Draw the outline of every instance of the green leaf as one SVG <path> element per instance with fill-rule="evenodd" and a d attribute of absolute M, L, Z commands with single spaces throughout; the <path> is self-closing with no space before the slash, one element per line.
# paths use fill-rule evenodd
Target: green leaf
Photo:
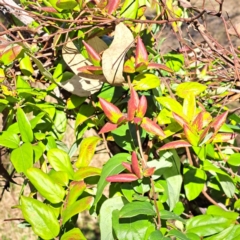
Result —
<path fill-rule="evenodd" d="M 31 225 L 34 232 L 37 235 L 44 239 L 50 239 L 55 238 L 59 234 L 60 228 L 59 223 L 53 211 L 50 207 L 43 203 L 37 200 L 28 197 L 22 196 L 21 197 L 21 208 L 23 216 Z"/>
<path fill-rule="evenodd" d="M 19 66 L 21 70 L 24 75 L 28 76 L 33 75 L 31 74 L 35 71 L 34 70 L 32 66 L 32 62 L 29 56 L 27 55 L 25 56 L 23 56 L 25 57 L 21 59 Z"/>
<path fill-rule="evenodd" d="M 16 113 L 17 119 L 19 130 L 21 134 L 22 140 L 25 142 L 32 142 L 33 140 L 33 133 L 30 122 L 29 121 L 23 110 L 20 108 L 17 109 L 17 115 Z"/>
<path fill-rule="evenodd" d="M 7 131 L 3 131 L 1 136 L 0 137 L 0 144 L 1 146 L 13 149 L 18 148 L 19 144 L 20 144 L 20 140 L 17 134 L 12 133 Z"/>
<path fill-rule="evenodd" d="M 140 90 L 141 91 L 146 91 L 150 89 L 153 89 L 159 86 L 160 86 L 160 80 L 156 75 L 148 73 L 143 73 L 141 74 L 140 74 L 135 77 L 134 78 L 133 82 L 133 86 L 136 91 Z"/>
<path fill-rule="evenodd" d="M 184 98 L 190 94 L 193 94 L 195 96 L 199 95 L 201 93 L 206 90 L 207 86 L 199 83 L 197 82 L 187 82 L 179 84 L 176 90 L 176 93 L 179 97 Z"/>
<path fill-rule="evenodd" d="M 213 205 L 212 205 L 208 207 L 206 214 L 216 216 L 221 216 L 229 219 L 236 220 L 237 220 L 237 219 L 239 215 L 238 213 L 230 211 L 227 211 L 223 209 L 220 207 Z"/>
<path fill-rule="evenodd" d="M 17 90 L 18 94 L 21 93 L 32 92 L 32 89 L 30 85 L 22 76 L 18 76 L 17 79 Z"/>
<path fill-rule="evenodd" d="M 130 123 L 126 123 L 124 124 L 123 124 L 116 129 L 111 132 L 114 139 L 118 146 L 128 151 L 133 151 L 138 145 L 136 131 L 136 127 L 134 124 Z M 146 136 L 146 131 L 140 129 L 141 142 L 143 142 Z"/>
<path fill-rule="evenodd" d="M 4 65 L 8 65 L 10 64 L 16 59 L 17 59 L 21 52 L 22 52 L 23 48 L 21 46 L 17 45 L 13 46 L 7 50 L 2 53 L 2 51 L 0 57 L 0 63 L 1 61 Z"/>
<path fill-rule="evenodd" d="M 77 168 L 84 167 L 88 166 L 91 161 L 95 151 L 96 147 L 98 143 L 101 139 L 101 138 L 94 136 L 92 137 L 88 137 L 83 139 L 80 145 L 79 155 L 78 159 L 75 164 Z"/>
<path fill-rule="evenodd" d="M 160 231 L 159 230 L 155 230 L 157 231 L 152 232 L 149 237 L 148 240 L 172 240 L 169 238 L 164 237 Z"/>
<path fill-rule="evenodd" d="M 100 211 L 100 229 L 101 239 L 114 240 L 112 224 L 112 212 L 115 210 L 119 210 L 123 207 L 125 202 L 127 201 L 122 197 L 114 197 L 106 200 L 102 205 Z"/>
<path fill-rule="evenodd" d="M 66 131 L 67 123 L 67 118 L 65 112 L 63 111 L 56 110 L 54 120 L 54 126 L 58 133 L 64 133 Z"/>
<path fill-rule="evenodd" d="M 224 192 L 228 198 L 234 197 L 233 196 L 235 192 L 235 185 L 231 177 L 227 175 L 219 174 L 218 172 L 217 177 L 217 178 Z"/>
<path fill-rule="evenodd" d="M 65 192 L 63 188 L 53 181 L 53 179 L 41 170 L 36 168 L 30 168 L 26 171 L 26 175 L 31 182 L 41 195 L 52 203 L 58 203 L 62 201 L 65 195 Z"/>
<path fill-rule="evenodd" d="M 21 146 L 13 150 L 10 156 L 11 162 L 13 163 L 14 167 L 18 173 L 22 172 L 26 173 L 26 170 L 29 168 L 33 166 L 33 148 L 31 144 L 29 143 L 25 143 Z"/>
<path fill-rule="evenodd" d="M 71 96 L 67 101 L 67 109 L 72 110 L 70 109 L 74 109 L 78 107 L 85 101 L 86 97 L 80 97 L 75 95 L 71 95 Z"/>
<path fill-rule="evenodd" d="M 60 240 L 87 240 L 79 228 L 74 228 L 69 231 L 64 233 L 61 238 Z"/>
<path fill-rule="evenodd" d="M 203 190 L 205 182 L 207 178 L 207 177 L 204 171 L 200 169 L 196 169 L 192 167 L 189 166 L 188 168 L 184 168 L 183 173 L 184 171 L 184 178 L 183 176 L 184 182 L 184 187 L 187 199 L 190 201 L 194 200 L 197 196 L 198 197 L 202 190 Z"/>
<path fill-rule="evenodd" d="M 59 0 L 56 2 L 56 6 L 61 9 L 67 10 L 75 8 L 78 4 L 78 1 L 74 0 Z"/>
<path fill-rule="evenodd" d="M 233 166 L 240 166 L 240 153 L 233 153 L 235 154 L 231 154 L 227 162 L 229 164 Z"/>
<path fill-rule="evenodd" d="M 119 218 L 129 218 L 134 217 L 138 215 L 142 214 L 150 216 L 155 216 L 156 214 L 156 212 L 154 210 L 152 205 L 148 202 L 132 202 L 125 205 L 124 206 L 120 211 L 119 214 Z"/>
<path fill-rule="evenodd" d="M 170 210 L 172 210 L 175 206 L 179 199 L 182 183 L 182 176 L 180 172 L 180 159 L 178 155 L 175 150 L 170 150 L 166 152 L 168 152 L 172 153 L 167 160 L 168 161 L 171 163 L 172 163 L 172 167 L 166 169 L 163 174 L 164 178 L 166 179 L 168 192 L 168 198 L 167 202 L 169 206 Z"/>
<path fill-rule="evenodd" d="M 178 72 L 180 70 L 184 63 L 184 56 L 181 54 L 174 54 L 168 53 L 170 54 L 164 55 L 164 59 L 166 60 L 166 66 L 170 68 L 175 72 Z"/>
<path fill-rule="evenodd" d="M 134 19 L 136 18 L 139 4 L 138 5 L 138 0 L 132 1 L 134 0 L 126 0 L 123 5 L 121 9 L 121 13 L 120 11 L 121 17 Z"/>
<path fill-rule="evenodd" d="M 74 175 L 74 173 L 70 159 L 69 155 L 64 151 L 60 149 L 55 148 L 51 148 L 47 153 L 47 157 L 49 162 L 55 171 L 62 171 L 67 173 L 69 178 L 69 179 L 73 179 Z"/>
<path fill-rule="evenodd" d="M 97 187 L 97 191 L 95 199 L 94 205 L 96 205 L 100 199 L 103 191 L 105 187 L 108 183 L 106 180 L 107 177 L 113 175 L 117 174 L 124 170 L 125 169 L 122 165 L 122 162 L 126 161 L 129 156 L 130 159 L 130 154 L 124 153 L 121 153 L 117 154 L 108 160 L 106 164 L 103 167 L 102 171 Z"/>
<path fill-rule="evenodd" d="M 119 219 L 118 215 L 119 211 L 118 210 L 114 210 L 112 215 L 113 227 L 116 237 L 119 240 L 135 240 L 139 239 L 144 240 L 148 240 L 150 234 L 155 230 L 155 226 L 153 223 L 151 218 L 146 216 L 138 216 L 131 218 L 123 219 Z"/>
<path fill-rule="evenodd" d="M 166 220 L 177 220 L 183 222 L 184 224 L 186 220 L 182 218 L 176 214 L 172 212 L 165 210 L 160 210 L 160 213 L 161 219 Z"/>
<path fill-rule="evenodd" d="M 93 202 L 94 198 L 90 196 L 83 198 L 77 201 L 65 209 L 63 210 L 62 214 L 63 224 L 65 224 L 69 219 L 75 215 L 88 209 L 90 209 L 91 206 Z"/>
<path fill-rule="evenodd" d="M 50 177 L 52 177 L 50 178 L 54 180 L 54 182 L 61 186 L 68 186 L 69 178 L 68 179 L 68 174 L 66 172 L 51 170 L 49 174 Z"/>
<path fill-rule="evenodd" d="M 192 240 L 186 236 L 186 235 L 179 231 L 174 229 L 173 229 L 169 231 L 168 234 L 169 236 L 173 236 L 180 240 Z"/>
<path fill-rule="evenodd" d="M 240 225 L 231 225 L 231 226 L 227 228 L 221 232 L 217 234 L 207 238 L 205 238 L 203 239 L 210 240 L 219 240 L 217 239 L 226 240 L 238 240 L 240 237 Z"/>
<path fill-rule="evenodd" d="M 186 227 L 186 232 L 189 233 L 194 233 L 201 237 L 203 236 L 207 236 L 218 233 L 222 231 L 226 228 L 230 226 L 234 221 L 220 216 L 201 215 L 200 215 L 187 220 Z"/>

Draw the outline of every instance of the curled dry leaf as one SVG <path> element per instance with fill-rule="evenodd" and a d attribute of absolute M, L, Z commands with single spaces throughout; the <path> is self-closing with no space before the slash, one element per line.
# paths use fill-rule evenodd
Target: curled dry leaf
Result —
<path fill-rule="evenodd" d="M 123 75 L 123 68 L 124 64 L 125 56 L 128 50 L 134 43 L 134 38 L 131 31 L 122 23 L 120 23 L 116 26 L 115 30 L 114 39 L 112 43 L 108 49 L 104 51 L 102 58 L 102 65 L 103 73 L 108 83 L 112 85 L 122 85 L 125 81 Z"/>
<path fill-rule="evenodd" d="M 63 57 L 64 60 L 71 69 L 75 74 L 72 78 L 64 82 L 57 83 L 67 91 L 72 93 L 73 94 L 83 97 L 84 96 L 88 96 L 95 93 L 96 92 L 100 89 L 102 85 L 106 78 L 102 75 L 95 75 L 91 74 L 79 73 L 78 68 L 80 68 L 89 65 L 93 65 L 81 54 L 80 54 L 73 42 L 68 40 L 67 44 L 64 47 L 62 51 Z M 94 44 L 99 46 L 98 51 L 100 52 L 107 48 L 107 47 L 101 39 L 96 37 L 96 39 L 95 40 L 87 41 L 88 44 L 94 43 Z M 95 49 L 96 51 L 96 47 L 92 47 Z"/>

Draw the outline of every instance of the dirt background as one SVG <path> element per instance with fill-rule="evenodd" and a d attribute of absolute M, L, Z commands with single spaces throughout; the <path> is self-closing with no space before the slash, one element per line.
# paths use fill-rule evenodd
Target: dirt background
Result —
<path fill-rule="evenodd" d="M 7 219 L 13 219 L 22 218 L 21 212 L 17 209 L 12 209 L 11 207 L 18 204 L 18 197 L 21 190 L 21 186 L 11 184 L 9 192 L 5 192 L 3 199 L 0 203 L 0 240 L 30 240 L 37 239 L 30 228 L 19 228 L 18 225 L 21 221 L 17 220 L 11 221 L 3 221 Z M 224 45 L 228 45 L 228 41 L 225 32 L 221 19 L 211 16 L 207 16 L 207 28 L 220 43 Z M 224 0 L 223 11 L 225 17 L 227 12 L 230 17 L 233 24 L 237 24 L 240 23 L 240 0 Z M 96 220 L 92 221 L 86 216 L 83 218 L 79 218 L 79 222 L 81 229 L 84 228 L 84 232 L 86 232 L 89 240 L 99 239 L 98 231 L 95 232 L 91 230 L 97 229 Z M 174 39 L 174 35 L 168 32 L 165 36 L 161 37 L 167 37 L 167 40 L 161 48 L 172 49 L 179 47 L 177 43 Z M 103 146 L 99 146 L 99 152 L 95 157 L 95 161 L 99 163 L 108 159 L 108 156 L 105 151 Z M 217 8 L 218 4 L 215 0 L 206 0 L 205 8 L 209 10 L 218 10 Z M 67 129 L 65 139 L 73 139 L 72 130 L 73 123 L 69 123 L 68 131 Z M 191 2 L 194 6 L 201 7 L 203 0 L 191 0 Z M 232 40 L 235 46 L 240 46 L 240 42 L 239 39 L 233 36 Z M 195 38 L 199 42 L 204 41 L 196 34 Z M 15 180 L 21 185 L 21 177 Z M 9 166 L 9 173 L 11 170 L 11 166 Z M 26 190 L 25 195 L 28 194 Z"/>

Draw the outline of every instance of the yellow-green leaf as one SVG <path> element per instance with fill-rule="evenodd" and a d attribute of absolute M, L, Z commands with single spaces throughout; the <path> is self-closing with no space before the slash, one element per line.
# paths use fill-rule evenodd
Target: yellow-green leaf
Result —
<path fill-rule="evenodd" d="M 160 79 L 158 77 L 153 74 L 145 73 L 144 73 L 136 76 L 133 81 L 134 89 L 137 90 L 141 90 L 143 91 L 156 88 L 156 87 L 160 86 Z"/>
<path fill-rule="evenodd" d="M 176 90 L 176 93 L 179 97 L 184 98 L 185 98 L 191 93 L 195 96 L 199 95 L 201 93 L 206 90 L 206 86 L 197 82 L 187 82 L 179 84 Z"/>
<path fill-rule="evenodd" d="M 189 122 L 192 122 L 194 119 L 196 112 L 196 102 L 195 97 L 193 93 L 189 93 L 184 99 L 183 106 L 183 111 L 184 115 L 186 115 Z"/>
<path fill-rule="evenodd" d="M 78 159 L 76 163 L 76 165 L 79 169 L 79 167 L 84 167 L 88 166 L 94 154 L 96 147 L 98 143 L 101 139 L 101 138 L 94 136 L 92 137 L 90 137 L 83 139 L 80 145 L 80 150 Z"/>

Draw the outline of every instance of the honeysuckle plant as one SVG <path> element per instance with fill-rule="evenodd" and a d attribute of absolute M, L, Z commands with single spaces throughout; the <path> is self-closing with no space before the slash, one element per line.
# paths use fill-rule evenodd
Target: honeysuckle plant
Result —
<path fill-rule="evenodd" d="M 221 50 L 217 51 L 218 43 L 211 51 L 212 58 L 204 53 L 197 57 L 198 49 L 193 49 L 194 57 L 190 53 L 191 48 L 181 41 L 181 49 L 164 54 L 158 49 L 163 39 L 158 36 L 166 22 L 180 40 L 183 21 L 198 28 L 196 12 L 200 11 L 200 17 L 210 12 L 195 9 L 188 1 L 113 0 L 103 1 L 52 0 L 48 1 L 21 1 L 24 12 L 36 20 L 24 26 L 11 22 L 11 28 L 0 41 L 0 111 L 4 120 L 1 124 L 0 140 L 1 152 L 8 154 L 9 164 L 14 170 L 11 175 L 2 165 L 0 173 L 6 180 L 5 190 L 10 184 L 15 184 L 15 177 L 22 177 L 24 181 L 16 206 L 22 215 L 20 227 L 30 227 L 40 239 L 80 240 L 89 239 L 99 232 L 101 240 L 153 240 L 158 239 L 209 240 L 220 239 L 239 240 L 240 180 L 239 170 L 240 162 L 239 147 L 235 139 L 240 131 L 238 113 L 225 107 L 225 100 L 238 90 L 224 83 L 237 76 L 237 55 L 227 51 L 224 58 Z M 90 230 L 93 234 L 89 237 L 85 231 L 91 218 L 98 223 Z M 225 82 L 220 82 L 224 75 L 218 70 L 232 65 L 234 69 L 230 68 Z M 148 10 L 153 11 L 153 20 L 146 19 Z M 107 153 L 98 158 L 99 149 Z M 212 91 L 212 86 L 218 86 L 217 91 Z M 83 212 L 88 212 L 89 218 L 85 218 Z M 78 217 L 84 224 L 79 226 Z"/>

